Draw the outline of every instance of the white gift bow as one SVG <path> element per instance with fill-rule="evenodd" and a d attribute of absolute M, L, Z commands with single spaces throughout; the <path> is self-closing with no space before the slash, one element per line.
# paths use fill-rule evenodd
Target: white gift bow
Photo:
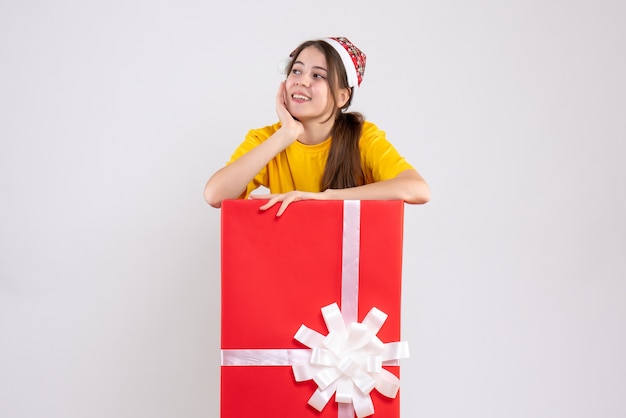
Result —
<path fill-rule="evenodd" d="M 376 336 L 388 315 L 374 307 L 361 323 L 356 322 L 358 314 L 358 288 L 360 225 L 360 201 L 346 200 L 344 204 L 342 248 L 342 313 L 335 302 L 321 309 L 329 334 L 325 336 L 302 325 L 294 337 L 310 349 L 221 350 L 221 366 L 292 366 L 296 381 L 314 380 L 319 387 L 307 402 L 319 411 L 323 409 L 334 393 L 338 407 L 338 418 L 353 418 L 355 411 L 359 418 L 371 415 L 375 412 L 369 393 L 374 389 L 387 397 L 395 398 L 399 387 L 399 378 L 381 367 L 385 365 L 397 365 L 399 359 L 409 357 L 408 342 L 382 343 Z"/>
<path fill-rule="evenodd" d="M 361 323 L 353 322 L 346 327 L 337 303 L 322 308 L 322 314 L 329 332 L 327 337 L 303 325 L 293 337 L 312 350 L 309 361 L 292 365 L 295 380 L 299 382 L 308 380 L 312 380 L 319 386 L 307 403 L 321 412 L 335 393 L 335 401 L 341 404 L 351 404 L 359 418 L 374 414 L 374 409 L 370 394 L 373 389 L 390 398 L 395 398 L 400 385 L 399 379 L 392 373 L 381 367 L 399 359 L 409 357 L 408 342 L 383 343 L 376 335 L 387 318 L 387 314 L 373 307 Z"/>

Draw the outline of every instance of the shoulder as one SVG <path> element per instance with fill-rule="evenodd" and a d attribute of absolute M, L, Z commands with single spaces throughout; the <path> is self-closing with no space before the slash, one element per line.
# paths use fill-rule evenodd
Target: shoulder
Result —
<path fill-rule="evenodd" d="M 235 150 L 231 157 L 231 161 L 238 158 L 249 151 L 262 143 L 275 133 L 281 125 L 277 122 L 276 124 L 254 129 L 250 129 L 245 136 L 243 140 Z"/>
<path fill-rule="evenodd" d="M 380 131 L 380 130 L 376 124 L 371 121 L 367 120 L 366 119 L 363 123 L 362 130 L 364 135 L 367 132 L 371 132 Z"/>
<path fill-rule="evenodd" d="M 396 152 L 392 143 L 388 139 L 385 131 L 379 128 L 377 125 L 370 121 L 364 121 L 359 145 L 362 155 L 372 158 L 378 159 L 385 155 L 390 155 Z"/>
<path fill-rule="evenodd" d="M 259 128 L 250 129 L 246 136 L 249 139 L 255 139 L 258 141 L 262 142 L 267 139 L 275 133 L 280 127 L 280 122 Z"/>
<path fill-rule="evenodd" d="M 385 132 L 381 129 L 374 123 L 367 120 L 363 122 L 360 141 L 361 146 L 367 146 L 379 141 L 386 141 L 386 136 Z"/>

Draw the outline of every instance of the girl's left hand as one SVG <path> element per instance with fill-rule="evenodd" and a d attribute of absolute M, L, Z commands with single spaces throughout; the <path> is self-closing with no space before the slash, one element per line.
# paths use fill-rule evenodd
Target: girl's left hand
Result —
<path fill-rule="evenodd" d="M 269 201 L 260 207 L 261 210 L 266 210 L 278 203 L 282 202 L 275 216 L 281 216 L 284 212 L 290 203 L 303 200 L 323 200 L 323 193 L 305 192 L 297 190 L 281 194 L 250 195 L 249 198 L 261 200 L 262 199 L 269 199 Z"/>

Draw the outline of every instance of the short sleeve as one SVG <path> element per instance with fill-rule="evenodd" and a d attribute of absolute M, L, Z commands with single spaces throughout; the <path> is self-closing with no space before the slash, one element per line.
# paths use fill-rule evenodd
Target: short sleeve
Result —
<path fill-rule="evenodd" d="M 237 148 L 232 155 L 228 164 L 230 164 L 253 149 L 264 141 L 267 137 L 261 133 L 263 131 L 254 129 L 248 132 L 244 140 Z M 261 186 L 267 187 L 268 181 L 267 166 L 265 166 L 255 176 L 247 186 L 245 191 L 239 198 L 245 198 L 249 196 L 251 192 Z"/>
<path fill-rule="evenodd" d="M 362 164 L 365 172 L 366 183 L 370 183 L 377 182 L 394 178 L 403 171 L 414 168 L 395 148 L 387 139 L 384 131 L 379 129 L 376 125 L 370 122 L 365 122 L 363 126 L 362 135 L 360 142 Z"/>

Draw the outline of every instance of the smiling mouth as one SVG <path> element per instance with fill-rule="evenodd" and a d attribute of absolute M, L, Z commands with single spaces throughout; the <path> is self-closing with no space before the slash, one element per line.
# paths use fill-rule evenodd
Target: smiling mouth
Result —
<path fill-rule="evenodd" d="M 312 100 L 308 97 L 300 94 L 293 94 L 292 97 L 292 99 L 298 100 L 302 100 L 307 101 Z"/>

